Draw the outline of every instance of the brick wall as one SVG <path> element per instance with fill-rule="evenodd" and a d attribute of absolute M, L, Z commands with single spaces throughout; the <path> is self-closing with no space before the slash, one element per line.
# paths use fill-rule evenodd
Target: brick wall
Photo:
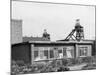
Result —
<path fill-rule="evenodd" d="M 18 20 L 12 19 L 11 22 L 11 44 L 20 43 L 22 42 L 22 20 Z"/>

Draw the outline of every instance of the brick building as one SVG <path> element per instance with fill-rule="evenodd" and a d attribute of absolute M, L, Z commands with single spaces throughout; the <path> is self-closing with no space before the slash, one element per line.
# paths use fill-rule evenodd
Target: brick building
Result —
<path fill-rule="evenodd" d="M 30 36 L 32 37 L 26 37 L 28 36 L 23 37 L 23 42 L 34 41 L 50 41 L 50 34 L 47 33 L 46 29 L 44 29 L 44 33 L 43 31 L 42 37 L 34 37 Z"/>
<path fill-rule="evenodd" d="M 23 42 L 34 41 L 49 41 L 51 40 L 46 38 L 40 37 L 29 37 L 25 36 L 24 38 L 23 36 Z"/>
<path fill-rule="evenodd" d="M 12 19 L 11 20 L 11 44 L 21 43 L 22 41 L 22 20 Z"/>
<path fill-rule="evenodd" d="M 65 59 L 70 58 L 87 57 L 90 57 L 96 54 L 96 50 L 95 46 L 96 42 L 95 40 L 83 40 L 84 36 L 81 36 L 82 33 L 83 35 L 83 27 L 82 27 L 78 25 L 78 30 L 76 26 L 74 30 L 72 30 L 72 31 L 68 36 L 67 38 L 63 40 L 59 40 L 55 42 L 51 41 L 50 40 L 50 33 L 49 35 L 45 29 L 42 37 L 23 37 L 23 43 L 22 40 L 22 21 L 15 20 L 13 21 L 12 19 L 12 43 L 14 43 L 16 44 L 13 44 L 11 50 L 12 50 L 11 52 L 12 60 L 19 61 L 21 61 L 19 60 L 26 62 L 24 63 L 29 63 L 33 64 L 35 60 L 36 61 L 53 60 L 58 59 L 67 58 Z M 76 38 L 75 36 L 75 32 L 77 33 Z M 75 38 L 72 38 L 73 35 Z"/>

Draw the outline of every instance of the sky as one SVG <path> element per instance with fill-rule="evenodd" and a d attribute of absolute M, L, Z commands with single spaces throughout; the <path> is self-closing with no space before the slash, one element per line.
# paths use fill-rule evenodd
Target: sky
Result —
<path fill-rule="evenodd" d="M 65 39 L 72 30 L 74 28 L 76 21 L 76 19 L 80 19 L 80 23 L 84 28 L 84 33 L 85 39 L 95 39 L 95 7 L 93 6 L 87 6 L 73 5 L 65 4 L 67 5 L 59 4 L 54 4 L 42 3 L 28 2 L 24 2 L 12 1 L 12 19 L 21 19 L 23 21 L 22 28 L 23 36 L 29 36 L 38 37 L 36 36 L 41 37 L 45 28 L 46 30 L 47 28 L 47 31 L 50 35 L 52 41 Z"/>

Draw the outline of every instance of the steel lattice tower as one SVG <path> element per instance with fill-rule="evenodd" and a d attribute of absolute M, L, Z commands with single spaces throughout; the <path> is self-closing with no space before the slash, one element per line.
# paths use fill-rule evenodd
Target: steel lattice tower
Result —
<path fill-rule="evenodd" d="M 71 33 L 67 36 L 65 40 L 68 40 L 66 41 L 70 40 L 70 39 L 79 41 L 84 39 L 84 32 L 83 28 L 80 24 L 80 20 L 78 18 L 76 21 L 76 24 L 74 28 Z"/>

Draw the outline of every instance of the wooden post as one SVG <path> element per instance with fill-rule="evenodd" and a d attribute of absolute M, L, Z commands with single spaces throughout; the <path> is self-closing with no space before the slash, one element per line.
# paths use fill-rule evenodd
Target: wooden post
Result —
<path fill-rule="evenodd" d="M 75 58 L 79 57 L 78 45 L 76 43 L 75 46 Z"/>
<path fill-rule="evenodd" d="M 31 64 L 35 63 L 34 62 L 34 44 L 31 44 Z"/>

